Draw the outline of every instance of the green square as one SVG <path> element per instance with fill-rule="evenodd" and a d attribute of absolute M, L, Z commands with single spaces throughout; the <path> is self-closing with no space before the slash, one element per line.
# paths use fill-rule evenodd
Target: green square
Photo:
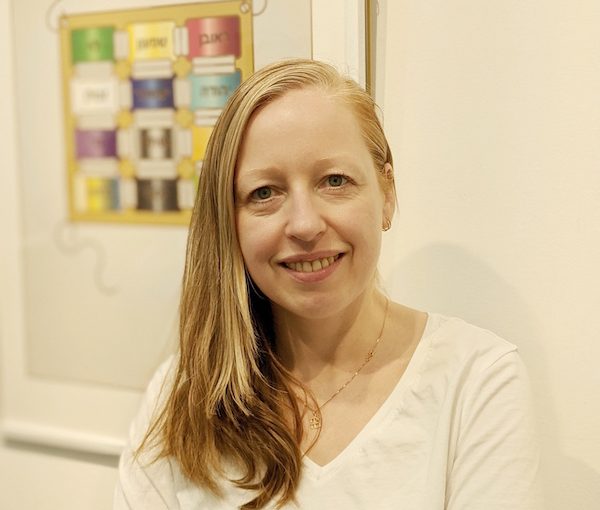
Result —
<path fill-rule="evenodd" d="M 73 30 L 71 34 L 72 50 L 72 63 L 99 61 L 110 61 L 114 59 L 113 35 L 114 31 L 114 27 L 100 27 L 98 28 L 93 28 Z"/>

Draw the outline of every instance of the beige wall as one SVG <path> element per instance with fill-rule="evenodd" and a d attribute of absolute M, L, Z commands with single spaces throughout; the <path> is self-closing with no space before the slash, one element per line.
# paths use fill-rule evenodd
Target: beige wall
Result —
<path fill-rule="evenodd" d="M 115 476 L 114 461 L 99 457 L 85 456 L 57 450 L 5 443 L 0 440 L 0 509 L 5 510 L 104 510 L 110 508 Z M 14 124 L 14 93 L 12 79 L 12 50 L 9 0 L 0 0 L 0 181 L 4 187 L 8 186 L 17 191 L 15 166 L 16 162 Z M 0 204 L 0 262 L 17 249 L 13 244 L 6 241 L 14 238 L 14 204 L 4 202 Z M 13 298 L 4 292 L 9 285 L 5 279 L 8 275 L 0 270 L 0 300 Z M 7 306 L 0 306 L 0 310 L 7 310 Z M 0 327 L 0 332 L 7 330 Z M 1 361 L 4 353 L 0 352 Z M 0 325 L 3 319 L 0 315 Z"/>
<path fill-rule="evenodd" d="M 600 370 L 596 369 L 600 353 L 600 268 L 600 85 L 600 4 L 595 0 L 503 0 L 498 2 L 397 0 L 380 3 L 386 18 L 378 89 L 385 112 L 385 123 L 395 152 L 399 191 L 399 209 L 393 229 L 386 236 L 381 270 L 392 296 L 417 306 L 459 315 L 496 331 L 519 345 L 531 373 L 545 451 L 544 470 L 548 510 L 595 510 L 600 500 Z M 109 509 L 115 468 L 93 457 L 67 456 L 57 451 L 0 444 L 0 509 L 30 510 Z M 5 113 L 13 108 L 9 0 L 0 0 L 0 174 L 3 184 L 15 185 L 14 137 Z M 0 215 L 11 209 L 0 203 Z"/>
<path fill-rule="evenodd" d="M 112 496 L 116 471 L 114 467 L 102 464 L 98 458 L 73 455 L 64 456 L 64 452 L 37 448 L 27 449 L 19 447 L 1 445 L 0 450 L 0 508 L 7 510 L 105 510 L 112 508 Z"/>
<path fill-rule="evenodd" d="M 439 1 L 405 0 L 387 2 L 384 96 L 385 123 L 396 157 L 400 205 L 396 225 L 386 240 L 382 272 L 393 296 L 420 306 L 459 315 L 502 334 L 519 346 L 532 376 L 545 452 L 544 467 L 547 509 L 597 509 L 600 501 L 600 323 L 600 37 L 600 3 L 596 0 L 565 0 Z"/>
<path fill-rule="evenodd" d="M 110 508 L 116 468 L 107 459 L 79 455 L 62 451 L 0 442 L 0 507 L 4 510 L 61 510 L 78 509 L 103 510 Z M 14 127 L 14 93 L 12 79 L 12 51 L 9 0 L 0 0 L 0 181 L 4 187 L 8 186 L 17 191 L 15 166 L 16 162 Z M 18 248 L 6 241 L 14 238 L 14 204 L 3 202 L 0 206 L 0 249 L 2 253 L 1 262 Z M 4 292 L 9 285 L 5 278 L 11 276 L 0 270 L 0 300 L 13 298 Z M 0 310 L 7 310 L 7 306 L 0 306 Z M 0 315 L 0 325 L 3 319 Z M 0 327 L 0 332 L 6 330 Z"/>

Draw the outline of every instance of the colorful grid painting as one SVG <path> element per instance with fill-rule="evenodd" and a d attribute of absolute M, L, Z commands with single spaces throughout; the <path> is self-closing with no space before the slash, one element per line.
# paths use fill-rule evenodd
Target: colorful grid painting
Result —
<path fill-rule="evenodd" d="M 73 220 L 135 223 L 188 224 L 195 197 L 197 178 L 214 123 L 232 91 L 253 72 L 253 37 L 252 16 L 246 0 L 191 4 L 69 16 L 62 18 L 61 32 L 70 215 Z"/>

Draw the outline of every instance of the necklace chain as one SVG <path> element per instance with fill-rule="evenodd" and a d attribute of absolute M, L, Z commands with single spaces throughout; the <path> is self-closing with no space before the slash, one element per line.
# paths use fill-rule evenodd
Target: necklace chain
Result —
<path fill-rule="evenodd" d="M 312 415 L 309 421 L 310 428 L 314 430 L 320 430 L 322 427 L 322 423 L 321 410 L 346 388 L 358 375 L 362 370 L 371 360 L 382 338 L 388 313 L 389 303 L 389 299 L 387 299 L 384 317 L 379 335 L 374 344 L 366 355 L 364 360 L 360 366 L 354 371 L 350 378 L 346 381 L 326 400 L 321 404 L 316 406 L 316 410 L 310 407 L 306 401 L 305 404 L 306 408 L 311 411 Z"/>

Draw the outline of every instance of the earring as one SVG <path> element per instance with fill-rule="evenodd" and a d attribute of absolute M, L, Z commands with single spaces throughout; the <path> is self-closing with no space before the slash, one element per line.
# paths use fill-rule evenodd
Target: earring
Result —
<path fill-rule="evenodd" d="M 389 230 L 391 227 L 391 221 L 387 218 L 385 218 L 382 228 L 382 229 L 384 232 Z"/>

